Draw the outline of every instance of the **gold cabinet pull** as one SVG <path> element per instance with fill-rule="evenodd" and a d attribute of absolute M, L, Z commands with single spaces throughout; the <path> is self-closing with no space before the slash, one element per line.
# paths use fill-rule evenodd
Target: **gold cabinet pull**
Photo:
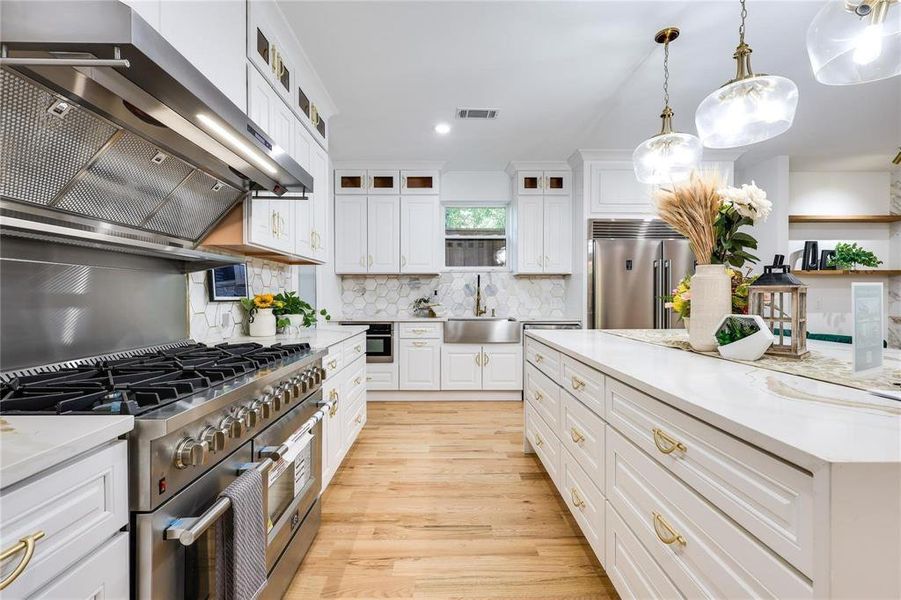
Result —
<path fill-rule="evenodd" d="M 354 349 L 357 352 L 362 352 L 362 345 L 359 345 L 359 344 L 355 346 Z"/>
<path fill-rule="evenodd" d="M 586 388 L 586 383 L 582 380 L 575 376 L 571 376 L 571 382 L 572 388 L 577 391 Z"/>
<path fill-rule="evenodd" d="M 482 365 L 481 361 L 480 360 L 481 353 L 477 353 L 475 356 L 475 361 L 477 365 L 481 367 Z"/>
<path fill-rule="evenodd" d="M 328 368 L 332 369 L 336 369 L 337 365 L 337 360 L 335 359 L 333 359 L 328 362 Z"/>
<path fill-rule="evenodd" d="M 423 347 L 427 346 L 427 342 L 419 341 L 413 341 L 412 344 L 416 347 Z"/>
<path fill-rule="evenodd" d="M 366 379 L 367 382 L 373 380 L 373 377 L 371 376 L 367 376 Z"/>
<path fill-rule="evenodd" d="M 332 390 L 333 396 L 330 393 L 330 398 L 334 399 L 334 403 L 329 411 L 329 415 L 332 419 L 337 414 L 338 406 L 338 394 L 336 390 Z"/>
<path fill-rule="evenodd" d="M 362 422 L 362 417 L 361 415 L 357 415 L 355 419 L 355 421 L 358 425 L 359 424 Z"/>
<path fill-rule="evenodd" d="M 579 445 L 585 440 L 585 436 L 574 427 L 571 427 L 570 434 L 571 434 L 571 438 L 573 442 Z"/>
<path fill-rule="evenodd" d="M 535 362 L 538 363 L 542 362 L 544 358 L 541 354 L 536 353 L 535 356 Z"/>
<path fill-rule="evenodd" d="M 338 390 L 336 389 L 331 389 L 329 392 L 329 399 L 332 400 L 337 400 L 339 396 Z"/>
<path fill-rule="evenodd" d="M 483 365 L 487 365 L 489 362 L 489 355 L 483 352 L 482 354 L 483 360 Z"/>
<path fill-rule="evenodd" d="M 368 266 L 372 266 L 374 261 L 372 255 L 369 255 L 368 258 Z"/>
<path fill-rule="evenodd" d="M 542 401 L 544 397 L 542 393 L 540 391 L 536 390 L 534 393 L 534 397 L 536 401 L 540 402 Z"/>
<path fill-rule="evenodd" d="M 411 331 L 414 333 L 427 333 L 431 330 L 427 328 L 413 328 Z"/>
<path fill-rule="evenodd" d="M 401 255 L 401 265 L 402 267 L 406 266 L 406 259 L 404 255 Z"/>
<path fill-rule="evenodd" d="M 360 264 L 360 266 L 364 267 L 366 266 L 365 257 L 362 257 L 362 255 L 359 262 Z"/>
<path fill-rule="evenodd" d="M 676 450 L 678 450 L 683 453 L 687 451 L 685 444 L 677 440 L 658 428 L 653 428 L 652 431 L 655 444 L 659 451 L 664 454 L 670 454 Z"/>
<path fill-rule="evenodd" d="M 676 543 L 682 546 L 686 545 L 686 540 L 682 535 L 675 531 L 673 527 L 668 523 L 660 513 L 652 512 L 655 532 L 660 541 L 668 545 Z"/>
<path fill-rule="evenodd" d="M 540 436 L 536 432 L 535 437 L 535 443 L 538 447 L 542 446 L 544 442 L 543 441 Z"/>
<path fill-rule="evenodd" d="M 18 543 L 4 551 L 0 555 L 0 561 L 3 561 L 24 550 L 24 553 L 20 561 L 12 571 L 4 578 L 0 582 L 0 590 L 4 589 L 14 582 L 21 574 L 25 570 L 33 556 L 36 542 L 45 536 L 44 531 L 38 531 L 30 535 L 20 539 Z"/>
<path fill-rule="evenodd" d="M 354 380 L 355 385 L 358 385 L 362 383 L 362 378 L 358 376 Z"/>
<path fill-rule="evenodd" d="M 581 498 L 576 487 L 572 487 L 570 491 L 571 493 L 571 498 L 573 505 L 583 511 L 585 506 L 585 501 Z"/>

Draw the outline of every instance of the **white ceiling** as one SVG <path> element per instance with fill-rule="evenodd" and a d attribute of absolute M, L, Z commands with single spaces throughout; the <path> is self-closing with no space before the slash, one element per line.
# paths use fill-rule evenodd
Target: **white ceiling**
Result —
<path fill-rule="evenodd" d="M 447 169 L 491 170 L 503 168 L 510 160 L 565 160 L 575 149 L 630 149 L 658 130 L 662 96 L 662 48 L 652 41 L 655 31 L 667 25 L 679 26 L 683 34 L 671 47 L 670 88 L 677 130 L 694 132 L 694 110 L 707 93 L 733 76 L 739 6 L 735 1 L 470 2 L 298 2 L 281 0 L 282 9 L 340 111 L 330 122 L 330 154 L 333 160 L 445 160 Z M 784 75 L 796 81 L 801 95 L 794 127 L 780 137 L 748 148 L 744 160 L 751 162 L 777 154 L 788 154 L 809 169 L 821 164 L 858 169 L 886 169 L 901 140 L 901 78 L 858 86 L 830 87 L 818 84 L 812 76 L 805 48 L 806 29 L 822 1 L 750 0 L 747 39 L 753 50 L 754 71 Z M 499 107 L 501 116 L 494 122 L 454 121 L 455 107 Z M 449 121 L 454 130 L 443 138 L 432 130 L 437 121 Z"/>

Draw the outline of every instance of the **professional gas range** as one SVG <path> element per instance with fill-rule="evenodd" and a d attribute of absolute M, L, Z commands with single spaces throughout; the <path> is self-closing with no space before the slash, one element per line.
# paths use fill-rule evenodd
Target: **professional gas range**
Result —
<path fill-rule="evenodd" d="M 229 509 L 228 501 L 217 500 L 218 493 L 248 468 L 260 469 L 266 482 L 264 514 L 268 514 L 269 542 L 267 553 L 270 581 L 265 597 L 280 597 L 318 529 L 321 482 L 321 419 L 329 405 L 322 402 L 322 355 L 305 344 L 223 344 L 211 346 L 185 341 L 172 344 L 2 374 L 0 385 L 0 414 L 58 414 L 60 419 L 73 414 L 98 414 L 135 415 L 135 429 L 128 434 L 133 596 L 140 598 L 202 598 L 215 588 L 215 575 L 210 558 L 216 543 L 205 532 Z"/>

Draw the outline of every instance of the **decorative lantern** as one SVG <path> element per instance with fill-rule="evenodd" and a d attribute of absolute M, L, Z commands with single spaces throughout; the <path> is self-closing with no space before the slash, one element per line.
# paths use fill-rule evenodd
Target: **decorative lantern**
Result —
<path fill-rule="evenodd" d="M 777 257 L 776 264 L 764 267 L 764 272 L 749 287 L 750 314 L 762 317 L 776 338 L 766 353 L 797 358 L 805 356 L 808 352 L 806 347 L 807 327 L 807 286 L 791 273 L 787 265 L 781 264 L 781 260 Z"/>

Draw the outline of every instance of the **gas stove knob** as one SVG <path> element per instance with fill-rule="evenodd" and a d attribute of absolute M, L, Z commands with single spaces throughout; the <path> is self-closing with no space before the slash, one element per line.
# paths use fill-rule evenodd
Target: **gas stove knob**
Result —
<path fill-rule="evenodd" d="M 201 433 L 201 438 L 207 445 L 209 452 L 214 453 L 221 451 L 225 448 L 227 437 L 227 431 L 210 426 L 204 429 Z"/>
<path fill-rule="evenodd" d="M 303 380 L 302 376 L 299 375 L 292 377 L 290 383 L 293 395 L 296 398 L 301 397 L 305 392 Z"/>
<path fill-rule="evenodd" d="M 224 430 L 228 432 L 229 437 L 234 438 L 240 438 L 244 432 L 244 422 L 232 416 L 225 416 L 220 423 L 220 427 Z"/>
<path fill-rule="evenodd" d="M 235 418 L 244 424 L 245 428 L 248 429 L 252 428 L 255 424 L 256 421 L 255 416 L 252 420 L 250 412 L 246 407 L 240 407 L 235 412 Z"/>
<path fill-rule="evenodd" d="M 185 438 L 177 445 L 175 453 L 175 465 L 177 469 L 184 469 L 190 466 L 202 465 L 206 461 L 207 446 L 207 442 L 199 442 L 191 438 Z"/>
<path fill-rule="evenodd" d="M 314 385 L 320 385 L 322 381 L 324 372 L 320 367 L 312 367 L 309 372 L 312 381 Z"/>
<path fill-rule="evenodd" d="M 255 406 L 255 404 L 260 404 L 256 402 L 252 402 L 248 407 L 248 411 L 246 417 L 250 428 L 256 427 L 257 424 L 262 421 L 262 412 L 260 406 Z"/>
<path fill-rule="evenodd" d="M 260 400 L 253 400 L 249 405 L 249 409 L 250 413 L 254 416 L 255 421 L 262 421 L 263 419 L 269 417 L 264 415 L 263 404 Z"/>
<path fill-rule="evenodd" d="M 260 397 L 260 407 L 263 419 L 268 419 L 272 417 L 274 413 L 274 403 L 271 394 L 265 394 Z"/>
<path fill-rule="evenodd" d="M 283 401 L 285 405 L 290 404 L 295 397 L 293 390 L 293 386 L 288 382 L 283 382 L 279 387 L 280 392 L 282 396 Z"/>

